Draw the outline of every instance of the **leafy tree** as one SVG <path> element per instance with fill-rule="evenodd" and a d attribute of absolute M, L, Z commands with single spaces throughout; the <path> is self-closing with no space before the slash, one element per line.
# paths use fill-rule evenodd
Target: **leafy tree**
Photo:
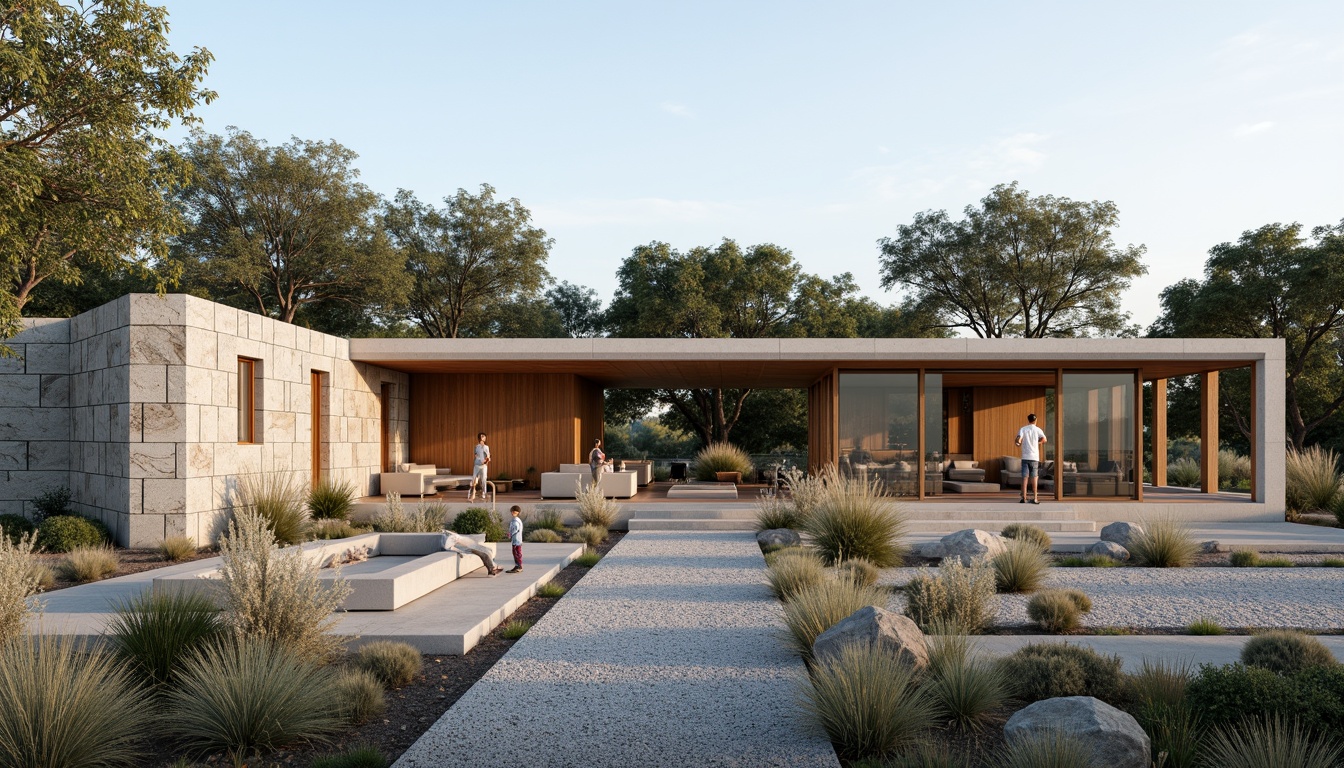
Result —
<path fill-rule="evenodd" d="M 557 314 L 567 337 L 582 338 L 600 336 L 604 328 L 604 320 L 601 303 L 596 291 L 590 288 L 563 281 L 546 291 L 546 298 L 550 306 Z"/>
<path fill-rule="evenodd" d="M 411 191 L 401 190 L 385 211 L 384 224 L 391 240 L 401 252 L 414 281 L 408 300 L 408 315 L 429 337 L 458 338 L 468 329 L 490 328 L 489 319 L 497 305 L 534 299 L 549 277 L 545 264 L 553 241 L 542 230 L 531 225 L 531 213 L 516 199 L 496 201 L 493 187 L 484 184 L 476 195 L 462 189 L 445 201 L 446 207 L 438 211 L 417 200 Z"/>
<path fill-rule="evenodd" d="M 964 220 L 954 221 L 944 210 L 919 213 L 911 224 L 899 226 L 897 236 L 880 240 L 883 287 L 902 286 L 909 290 L 919 310 L 941 318 L 940 325 L 947 328 L 965 328 L 983 338 L 1133 334 L 1127 315 L 1119 309 L 1119 297 L 1133 278 L 1147 273 L 1141 261 L 1144 246 L 1115 247 L 1110 236 L 1118 221 L 1118 209 L 1112 202 L 1081 202 L 1050 196 L 1033 197 L 1015 184 L 995 186 L 978 206 L 967 206 Z"/>
<path fill-rule="evenodd" d="M 164 195 L 182 180 L 183 168 L 157 134 L 177 121 L 193 122 L 192 109 L 215 95 L 198 87 L 212 58 L 204 48 L 179 57 L 169 46 L 166 10 L 137 0 L 102 0 L 65 6 L 54 0 L 29 0 L 0 4 L 0 190 L 0 261 L 4 277 L 0 287 L 0 338 L 12 335 L 36 287 L 48 281 L 76 286 L 89 268 L 111 273 L 144 266 L 166 253 L 165 239 L 179 228 L 179 220 Z"/>
<path fill-rule="evenodd" d="M 1310 238 L 1303 237 L 1301 224 L 1271 224 L 1243 233 L 1237 243 L 1223 243 L 1210 250 L 1203 281 L 1182 280 L 1161 293 L 1162 313 L 1148 332 L 1155 337 L 1284 338 L 1286 361 L 1285 399 L 1288 435 L 1294 447 L 1301 449 L 1313 432 L 1344 407 L 1344 225 L 1314 228 Z M 1232 414 L 1244 424 L 1244 414 Z"/>
<path fill-rule="evenodd" d="M 293 323 L 303 307 L 320 302 L 341 302 L 357 308 L 393 301 L 404 292 L 405 281 L 398 256 L 374 222 L 378 197 L 357 180 L 358 172 L 351 165 L 358 155 L 337 143 L 296 139 L 275 148 L 236 127 L 225 137 L 195 132 L 182 150 L 194 169 L 193 179 L 177 196 L 191 226 L 174 243 L 173 256 L 184 264 L 186 283 L 220 301 Z"/>

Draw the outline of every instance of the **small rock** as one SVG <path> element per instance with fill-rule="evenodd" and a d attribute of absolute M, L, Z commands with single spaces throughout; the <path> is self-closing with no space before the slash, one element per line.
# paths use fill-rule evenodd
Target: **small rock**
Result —
<path fill-rule="evenodd" d="M 946 547 L 939 541 L 934 542 L 924 542 L 913 545 L 911 551 L 914 556 L 932 559 L 941 559 L 946 556 L 947 552 Z"/>
<path fill-rule="evenodd" d="M 757 535 L 757 541 L 759 546 L 796 546 L 801 544 L 801 538 L 797 531 L 785 528 L 760 531 Z"/>
<path fill-rule="evenodd" d="M 1207 554 L 1224 553 L 1230 551 L 1230 548 L 1215 540 L 1201 542 L 1200 546 L 1201 552 Z"/>
<path fill-rule="evenodd" d="M 1143 533 L 1142 527 L 1137 524 L 1125 522 L 1114 522 L 1103 527 L 1099 538 L 1103 541 L 1108 541 L 1116 543 L 1128 548 L 1133 537 Z"/>
<path fill-rule="evenodd" d="M 1092 754 L 1092 764 L 1109 768 L 1150 768 L 1150 739 L 1132 716 L 1092 697 L 1075 696 L 1042 700 L 1032 704 L 1014 714 L 1003 728 L 1008 742 L 1048 732 L 1060 732 L 1087 745 Z"/>
<path fill-rule="evenodd" d="M 879 644 L 893 651 L 897 658 L 917 671 L 927 666 L 929 658 L 923 633 L 913 621 L 903 615 L 874 606 L 868 606 L 860 609 L 831 627 L 816 638 L 813 645 L 813 658 L 819 660 L 826 656 L 839 653 L 841 648 L 850 644 Z"/>
<path fill-rule="evenodd" d="M 998 534 L 976 529 L 966 529 L 947 535 L 940 540 L 946 551 L 946 557 L 959 557 L 963 565 L 969 565 L 974 561 L 981 558 L 991 558 L 1006 550 L 1008 541 Z"/>
<path fill-rule="evenodd" d="M 1089 554 L 1105 556 L 1117 561 L 1123 562 L 1129 560 L 1130 554 L 1126 548 L 1112 541 L 1100 541 L 1091 545 L 1087 551 Z"/>

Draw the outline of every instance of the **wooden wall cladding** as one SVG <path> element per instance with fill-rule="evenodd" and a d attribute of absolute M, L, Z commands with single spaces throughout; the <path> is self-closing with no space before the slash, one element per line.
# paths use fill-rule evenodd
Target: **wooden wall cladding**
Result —
<path fill-rule="evenodd" d="M 943 389 L 943 414 L 945 418 L 946 445 L 946 453 L 950 455 L 973 454 L 973 409 L 967 407 L 972 403 L 972 389 L 962 387 L 952 387 Z"/>
<path fill-rule="evenodd" d="M 973 458 L 987 471 L 986 480 L 990 482 L 1000 482 L 1000 457 L 1019 455 L 1020 449 L 1014 443 L 1018 430 L 1027 423 L 1028 413 L 1037 413 L 1037 425 L 1051 438 L 1053 427 L 1047 423 L 1045 387 L 1032 386 L 1028 387 L 977 387 L 974 391 L 974 447 Z"/>
<path fill-rule="evenodd" d="M 541 472 L 554 471 L 560 464 L 586 461 L 587 449 L 583 446 L 602 434 L 603 388 L 575 374 L 412 374 L 410 385 L 410 455 L 413 462 L 450 468 L 453 474 L 470 474 L 477 432 L 486 432 L 493 457 L 489 474 L 492 479 L 503 473 L 515 478 L 525 478 L 527 467 L 536 467 L 535 483 Z"/>
<path fill-rule="evenodd" d="M 838 462 L 837 426 L 838 422 L 838 375 L 833 371 L 814 382 L 808 389 L 808 437 L 809 472 L 816 472 L 827 465 Z"/>

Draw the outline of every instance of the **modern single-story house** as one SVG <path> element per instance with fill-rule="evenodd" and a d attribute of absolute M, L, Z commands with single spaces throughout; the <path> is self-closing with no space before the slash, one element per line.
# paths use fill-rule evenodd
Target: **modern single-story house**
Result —
<path fill-rule="evenodd" d="M 0 513 L 27 513 L 30 499 L 49 487 L 69 486 L 80 511 L 105 521 L 122 544 L 149 545 L 178 533 L 206 541 L 218 534 L 246 473 L 292 472 L 307 482 L 323 476 L 352 482 L 362 494 L 377 494 L 379 473 L 411 461 L 465 473 L 477 432 L 489 432 L 494 450 L 493 472 L 522 477 L 583 460 L 593 438 L 602 435 L 605 388 L 743 387 L 808 389 L 810 465 L 878 476 L 916 501 L 940 495 L 950 462 L 967 462 L 968 482 L 1011 483 L 1015 432 L 1034 411 L 1047 435 L 1047 498 L 1082 505 L 1098 520 L 1169 511 L 1201 520 L 1281 520 L 1284 509 L 1284 348 L 1281 340 L 1027 339 L 343 339 L 193 297 L 135 294 L 70 319 L 28 319 L 25 330 L 7 343 L 21 356 L 0 360 Z M 1204 445 L 1216 445 L 1218 374 L 1237 367 L 1251 369 L 1252 481 L 1249 495 L 1218 494 L 1216 451 L 1203 451 L 1201 503 L 1167 504 L 1152 492 L 1167 483 L 1164 450 L 1144 461 L 1143 444 L 1166 445 L 1166 379 L 1200 375 Z M 1144 414 L 1143 384 L 1152 383 L 1156 408 Z M 1145 498 L 1144 470 L 1153 482 Z"/>

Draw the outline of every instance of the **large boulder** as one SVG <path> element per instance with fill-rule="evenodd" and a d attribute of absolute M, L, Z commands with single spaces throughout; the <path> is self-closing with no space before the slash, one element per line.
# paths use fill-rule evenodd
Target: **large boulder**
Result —
<path fill-rule="evenodd" d="M 941 559 L 946 556 L 947 552 L 941 541 L 915 543 L 912 547 L 911 552 L 914 556 L 932 559 Z"/>
<path fill-rule="evenodd" d="M 970 565 L 973 561 L 983 558 L 991 558 L 1006 550 L 1008 545 L 1007 540 L 998 534 L 976 529 L 966 529 L 942 537 L 941 542 L 945 550 L 945 557 L 958 557 L 964 565 Z"/>
<path fill-rule="evenodd" d="M 798 532 L 787 528 L 761 530 L 757 535 L 757 543 L 762 547 L 772 546 L 781 547 L 796 546 L 801 544 L 801 538 Z"/>
<path fill-rule="evenodd" d="M 1105 556 L 1117 561 L 1123 562 L 1129 560 L 1130 554 L 1128 550 L 1123 546 L 1112 541 L 1100 541 L 1091 545 L 1087 551 L 1088 554 Z"/>
<path fill-rule="evenodd" d="M 914 622 L 903 615 L 874 606 L 869 606 L 860 609 L 831 627 L 816 638 L 813 645 L 813 658 L 818 661 L 830 655 L 837 655 L 844 646 L 852 644 L 877 644 L 890 650 L 903 662 L 917 671 L 924 669 L 929 661 L 924 634 Z"/>
<path fill-rule="evenodd" d="M 1135 523 L 1121 522 L 1114 522 L 1103 527 L 1100 536 L 1100 540 L 1117 543 L 1129 549 L 1132 538 L 1143 533 L 1142 527 Z"/>
<path fill-rule="evenodd" d="M 1009 742 L 1050 732 L 1060 732 L 1086 745 L 1091 751 L 1093 765 L 1111 768 L 1151 768 L 1150 739 L 1132 716 L 1093 697 L 1073 696 L 1038 701 L 1015 713 L 1005 725 L 1005 736 Z"/>
<path fill-rule="evenodd" d="M 1201 552 L 1206 554 L 1223 553 L 1230 551 L 1229 547 L 1216 540 L 1210 540 L 1201 542 L 1200 547 Z"/>

